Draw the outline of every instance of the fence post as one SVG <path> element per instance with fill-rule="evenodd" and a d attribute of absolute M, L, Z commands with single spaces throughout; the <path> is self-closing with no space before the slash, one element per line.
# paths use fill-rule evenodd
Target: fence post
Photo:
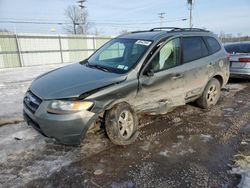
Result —
<path fill-rule="evenodd" d="M 61 63 L 64 63 L 63 57 L 62 46 L 61 42 L 61 38 L 60 34 L 58 35 L 59 43 L 60 53 L 61 59 Z"/>
<path fill-rule="evenodd" d="M 20 47 L 19 41 L 17 33 L 15 33 L 15 38 L 17 49 L 17 54 L 19 59 L 20 65 L 20 67 L 23 67 L 24 66 L 24 62 L 23 61 L 21 52 Z"/>
<path fill-rule="evenodd" d="M 96 50 L 95 37 L 94 35 L 92 39 L 93 39 L 93 46 L 94 52 Z"/>

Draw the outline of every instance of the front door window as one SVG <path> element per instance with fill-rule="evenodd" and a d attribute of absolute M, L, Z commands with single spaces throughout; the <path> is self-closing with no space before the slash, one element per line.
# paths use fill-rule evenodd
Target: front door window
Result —
<path fill-rule="evenodd" d="M 151 70 L 152 68 L 154 72 L 158 72 L 164 70 L 177 66 L 179 63 L 180 53 L 180 40 L 181 39 L 177 38 L 166 43 L 157 54 L 156 54 L 151 63 Z"/>

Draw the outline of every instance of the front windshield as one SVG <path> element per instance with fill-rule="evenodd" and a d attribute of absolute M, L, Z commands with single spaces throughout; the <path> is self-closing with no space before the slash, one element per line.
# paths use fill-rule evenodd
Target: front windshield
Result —
<path fill-rule="evenodd" d="M 88 65 L 91 66 L 97 66 L 105 69 L 111 72 L 120 73 L 125 73 L 129 71 L 139 60 L 150 46 L 152 42 L 143 40 L 131 39 L 118 38 L 112 40 L 106 44 L 89 58 L 88 61 Z"/>

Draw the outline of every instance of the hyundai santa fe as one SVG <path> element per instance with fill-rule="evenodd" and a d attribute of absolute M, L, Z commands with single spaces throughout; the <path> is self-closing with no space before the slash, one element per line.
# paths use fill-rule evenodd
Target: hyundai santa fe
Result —
<path fill-rule="evenodd" d="M 227 83 L 229 76 L 229 60 L 226 52 L 216 35 L 209 31 L 196 28 L 168 28 L 164 27 L 143 31 L 132 32 L 116 37 L 105 44 L 87 59 L 46 73 L 38 77 L 33 81 L 25 95 L 23 102 L 24 117 L 28 124 L 45 136 L 55 139 L 61 143 L 75 145 L 80 144 L 90 126 L 99 122 L 104 124 L 107 135 L 114 144 L 125 145 L 132 143 L 138 135 L 138 121 L 137 114 L 141 112 L 155 114 L 167 113 L 175 107 L 194 101 L 202 108 L 209 108 L 217 103 L 220 96 L 221 89 Z"/>

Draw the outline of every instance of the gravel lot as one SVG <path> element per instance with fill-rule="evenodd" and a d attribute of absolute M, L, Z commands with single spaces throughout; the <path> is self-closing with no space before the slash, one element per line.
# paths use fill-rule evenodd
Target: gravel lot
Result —
<path fill-rule="evenodd" d="M 122 147 L 113 145 L 102 130 L 89 134 L 81 147 L 73 147 L 58 145 L 52 140 L 45 138 L 24 123 L 22 119 L 22 98 L 32 79 L 43 72 L 53 69 L 62 65 L 45 66 L 0 70 L 0 187 L 120 187 L 208 187 L 236 187 L 241 181 L 239 174 L 248 179 L 250 171 L 248 167 L 244 170 L 234 163 L 235 154 L 250 155 L 250 83 L 246 80 L 231 80 L 226 89 L 224 89 L 218 105 L 209 110 L 203 110 L 192 104 L 181 107 L 166 115 L 152 116 L 140 113 L 140 136 L 134 144 Z"/>

